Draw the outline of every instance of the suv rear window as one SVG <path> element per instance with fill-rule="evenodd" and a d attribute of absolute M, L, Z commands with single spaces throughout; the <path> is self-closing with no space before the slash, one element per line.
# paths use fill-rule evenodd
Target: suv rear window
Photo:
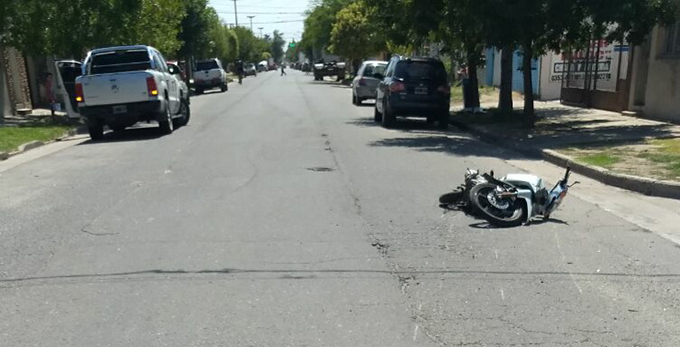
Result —
<path fill-rule="evenodd" d="M 440 82 L 447 81 L 446 72 L 443 64 L 437 62 L 417 61 L 407 61 L 400 61 L 396 66 L 395 77 L 402 78 L 407 81 L 422 80 L 428 80 Z"/>
<path fill-rule="evenodd" d="M 219 67 L 216 61 L 212 60 L 208 61 L 198 62 L 196 66 L 196 71 L 203 71 L 207 70 L 218 69 Z"/>
<path fill-rule="evenodd" d="M 91 73 L 94 74 L 110 73 L 134 71 L 146 70 L 150 68 L 151 66 L 149 54 L 146 50 L 130 50 L 126 51 L 115 51 L 96 54 L 92 59 L 91 68 Z"/>
<path fill-rule="evenodd" d="M 367 65 L 363 73 L 364 76 L 372 76 L 377 73 L 384 75 L 386 70 L 387 64 L 370 64 L 372 65 Z"/>

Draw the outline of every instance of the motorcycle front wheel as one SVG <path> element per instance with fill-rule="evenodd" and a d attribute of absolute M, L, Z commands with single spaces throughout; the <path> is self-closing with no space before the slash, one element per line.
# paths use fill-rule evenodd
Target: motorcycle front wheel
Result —
<path fill-rule="evenodd" d="M 441 195 L 439 199 L 440 204 L 445 205 L 452 205 L 457 204 L 462 202 L 464 197 L 464 193 L 462 190 L 458 190 L 453 192 Z"/>
<path fill-rule="evenodd" d="M 495 192 L 497 186 L 489 183 L 476 185 L 470 192 L 471 201 L 476 210 L 482 213 L 486 220 L 493 225 L 504 228 L 520 226 L 526 218 L 528 212 L 526 204 L 520 199 L 503 199 L 496 197 Z"/>

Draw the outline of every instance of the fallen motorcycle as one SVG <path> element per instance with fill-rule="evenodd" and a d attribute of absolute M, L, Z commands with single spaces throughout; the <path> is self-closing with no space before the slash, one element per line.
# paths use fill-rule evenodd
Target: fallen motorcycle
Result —
<path fill-rule="evenodd" d="M 486 174 L 481 174 L 477 171 L 468 169 L 465 175 L 465 182 L 456 191 L 442 195 L 439 200 L 441 205 L 470 210 L 480 215 L 493 225 L 501 227 L 512 227 L 530 223 L 534 217 L 541 216 L 547 220 L 554 211 L 560 206 L 567 194 L 570 187 L 579 183 L 568 184 L 571 171 L 568 167 L 564 177 L 549 192 L 545 187 L 543 181 L 540 177 L 528 174 L 510 174 L 500 179 L 496 179 L 493 172 Z"/>

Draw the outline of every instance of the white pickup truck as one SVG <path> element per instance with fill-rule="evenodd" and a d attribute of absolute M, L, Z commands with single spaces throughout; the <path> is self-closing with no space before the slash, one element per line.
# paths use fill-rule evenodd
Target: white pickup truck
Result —
<path fill-rule="evenodd" d="M 206 90 L 218 88 L 223 92 L 228 91 L 227 75 L 219 59 L 214 58 L 208 60 L 196 62 L 196 67 L 194 71 L 193 86 L 197 94 L 201 94 Z"/>
<path fill-rule="evenodd" d="M 166 135 L 172 133 L 175 127 L 188 123 L 188 104 L 176 80 L 172 75 L 161 53 L 153 47 L 140 45 L 103 48 L 90 51 L 82 66 L 82 75 L 76 78 L 75 90 L 76 100 L 80 114 L 87 119 L 90 137 L 94 140 L 102 139 L 104 124 L 115 131 L 120 131 L 141 121 L 157 121 L 161 132 Z"/>

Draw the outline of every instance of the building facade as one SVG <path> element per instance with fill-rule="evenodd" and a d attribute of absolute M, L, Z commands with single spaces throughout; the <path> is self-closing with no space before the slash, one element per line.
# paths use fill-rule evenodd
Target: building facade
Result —
<path fill-rule="evenodd" d="M 635 46 L 633 50 L 633 57 L 629 103 L 629 109 L 650 118 L 680 122 L 680 22 L 668 27 L 657 26 L 642 45 Z"/>

